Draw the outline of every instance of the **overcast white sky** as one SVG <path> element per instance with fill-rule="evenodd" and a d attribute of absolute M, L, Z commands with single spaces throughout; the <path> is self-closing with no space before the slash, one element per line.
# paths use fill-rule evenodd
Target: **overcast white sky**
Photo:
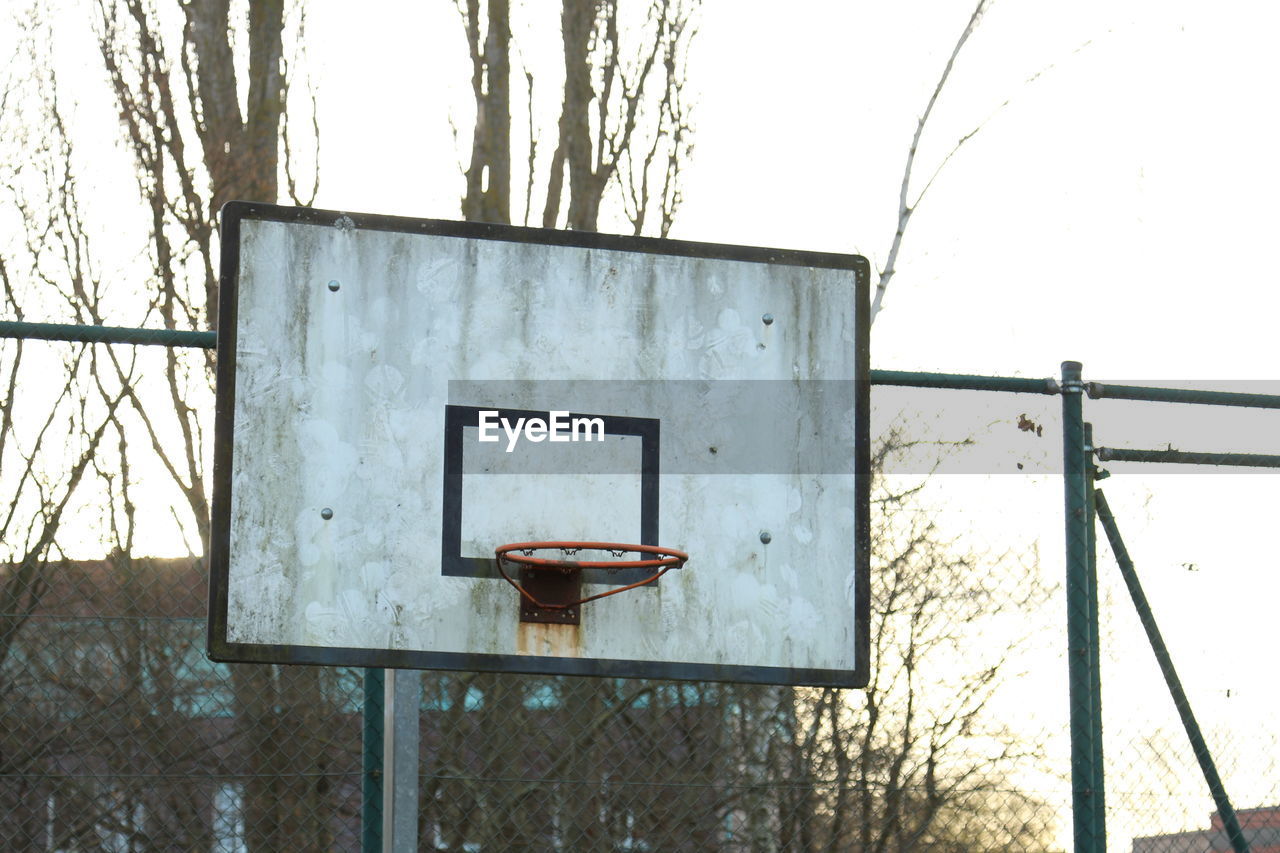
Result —
<path fill-rule="evenodd" d="M 922 146 L 919 169 L 923 179 L 962 134 L 990 119 L 948 166 L 914 221 L 873 340 L 875 366 L 1051 376 L 1064 358 L 1082 360 L 1091 378 L 1158 379 L 1270 378 L 1278 355 L 1270 333 L 1280 302 L 1270 253 L 1278 224 L 1280 119 L 1271 105 L 1280 57 L 1268 41 L 1280 22 L 1280 7 L 1256 2 L 1197 3 L 1118 0 L 1055 4 L 1002 0 L 993 6 L 962 56 Z M 894 228 L 898 182 L 915 121 L 972 5 L 958 0 L 753 2 L 708 0 L 692 57 L 690 81 L 696 96 L 696 152 L 687 172 L 686 199 L 674 236 L 723 242 L 861 252 L 881 264 Z M 311 9 L 312 59 L 319 62 L 324 144 L 323 206 L 456 217 L 458 155 L 442 113 L 466 116 L 461 32 L 451 5 L 374 0 L 356 12 L 341 3 Z M 548 10 L 545 37 L 555 39 L 557 16 Z"/>

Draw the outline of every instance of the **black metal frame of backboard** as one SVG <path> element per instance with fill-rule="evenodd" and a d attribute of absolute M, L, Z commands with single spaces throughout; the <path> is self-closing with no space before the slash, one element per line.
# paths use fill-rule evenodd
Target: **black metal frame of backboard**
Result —
<path fill-rule="evenodd" d="M 210 565 L 209 657 L 219 661 L 428 669 L 504 671 L 558 675 L 579 675 L 845 687 L 864 687 L 869 677 L 870 454 L 869 325 L 870 267 L 865 257 L 496 225 L 349 213 L 234 201 L 223 208 L 217 359 L 217 386 Z M 749 666 L 657 661 L 558 658 L 497 654 L 476 654 L 417 650 L 254 644 L 232 641 L 228 635 L 228 603 L 236 370 L 237 320 L 241 223 L 246 220 L 276 222 L 525 243 L 843 270 L 851 272 L 851 295 L 856 308 L 854 417 L 855 545 L 849 556 L 854 568 L 854 669 L 846 670 Z"/>

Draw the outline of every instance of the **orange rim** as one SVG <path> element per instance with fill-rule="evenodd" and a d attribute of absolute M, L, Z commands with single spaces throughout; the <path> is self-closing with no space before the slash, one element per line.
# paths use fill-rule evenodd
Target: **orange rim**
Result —
<path fill-rule="evenodd" d="M 573 569 L 588 568 L 617 569 L 666 567 L 675 568 L 681 566 L 688 560 L 688 555 L 679 550 L 658 546 L 592 541 L 537 541 L 507 544 L 494 549 L 499 562 L 504 560 L 533 568 Z M 654 559 L 622 560 L 600 560 L 578 561 L 568 557 L 582 550 L 612 551 L 615 555 L 634 553 L 654 555 Z M 541 550 L 558 550 L 567 556 L 555 559 L 532 556 L 532 552 Z"/>
<path fill-rule="evenodd" d="M 541 541 L 506 544 L 495 549 L 498 569 L 503 578 L 534 606 L 548 610 L 563 610 L 589 602 L 651 584 L 671 569 L 682 567 L 689 558 L 685 552 L 659 546 L 587 541 Z M 508 574 L 503 565 L 508 562 L 538 570 L 570 572 L 586 568 L 599 568 L 609 570 L 636 568 L 651 568 L 657 570 L 650 576 L 640 581 L 601 593 L 563 603 L 555 604 L 540 601 Z M 579 561 L 567 559 L 581 550 L 598 550 L 611 552 L 618 556 L 628 553 L 653 555 L 653 559 Z M 559 559 L 535 557 L 531 553 L 540 550 L 559 550 L 566 556 Z"/>

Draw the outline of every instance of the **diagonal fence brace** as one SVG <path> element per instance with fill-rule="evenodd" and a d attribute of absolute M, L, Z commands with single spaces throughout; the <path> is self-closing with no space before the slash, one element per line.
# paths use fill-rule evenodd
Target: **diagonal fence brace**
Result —
<path fill-rule="evenodd" d="M 1096 513 L 1107 535 L 1112 550 L 1175 705 L 1235 853 L 1250 853 L 1250 849 L 1209 750 L 1174 666 L 1121 535 L 1114 517 L 1101 490 L 1095 490 Z"/>

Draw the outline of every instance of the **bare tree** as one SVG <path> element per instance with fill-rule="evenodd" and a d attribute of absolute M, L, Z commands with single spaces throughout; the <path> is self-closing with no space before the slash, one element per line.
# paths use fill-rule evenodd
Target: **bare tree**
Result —
<path fill-rule="evenodd" d="M 101 52 L 138 174 L 141 200 L 150 214 L 151 310 L 166 328 L 207 328 L 217 324 L 216 215 L 222 204 L 234 198 L 275 202 L 279 196 L 286 111 L 285 0 L 250 3 L 243 20 L 233 20 L 229 0 L 182 3 L 180 33 L 166 33 L 162 15 L 140 0 L 99 0 L 97 22 Z M 242 665 L 232 672 L 249 771 L 245 792 L 245 837 L 250 849 L 322 850 L 329 845 L 323 792 L 324 754 L 311 740 L 323 736 L 325 707 L 316 670 Z M 212 382 L 211 353 L 190 356 L 168 347 L 164 367 L 167 401 L 131 392 L 134 411 L 149 436 L 151 447 L 188 503 L 189 517 L 198 533 L 199 554 L 208 553 L 209 523 L 206 465 L 208 444 L 202 412 L 208 412 Z M 237 50 L 247 60 L 243 77 L 237 74 Z"/>
<path fill-rule="evenodd" d="M 29 350 L 18 340 L 0 350 L 0 376 L 4 376 L 0 408 L 0 489 L 10 501 L 0 511 L 0 776 L 5 779 L 0 846 L 23 850 L 44 834 L 48 799 L 74 803 L 83 818 L 46 842 L 64 844 L 98 826 L 93 798 L 68 781 L 53 787 L 33 772 L 61 742 L 61 733 L 37 700 L 43 679 L 31 669 L 54 639 L 43 626 L 30 629 L 66 561 L 64 539 L 75 534 L 76 518 L 85 512 L 86 493 L 95 492 L 95 465 L 110 445 L 125 394 L 99 381 L 102 365 L 96 353 L 82 348 Z M 21 145 L 26 156 L 0 165 L 3 211 L 12 221 L 11 241 L 0 249 L 0 303 L 5 313 L 22 320 L 30 306 L 43 317 L 51 308 L 71 320 L 85 318 L 99 293 L 88 240 L 81 226 L 76 179 L 53 74 L 48 68 L 44 22 L 32 19 L 19 42 L 19 59 L 7 70 L 26 69 L 25 78 L 10 78 L 0 101 L 0 136 L 8 145 Z"/>
<path fill-rule="evenodd" d="M 519 48 L 520 21 L 513 21 L 509 0 L 458 0 L 468 50 L 475 112 L 461 212 L 470 221 L 537 223 L 586 231 L 614 221 L 635 233 L 668 234 L 679 206 L 681 170 L 691 151 L 690 111 L 684 98 L 686 53 L 693 34 L 694 0 L 653 0 L 644 4 L 612 0 L 564 0 L 560 10 L 562 71 L 524 67 Z M 544 679 L 479 674 L 437 680 L 427 689 L 448 698 L 439 723 L 443 732 L 432 770 L 448 779 L 424 785 L 424 848 L 434 849 L 437 830 L 449 850 L 469 842 L 502 849 L 624 849 L 640 823 L 650 840 L 664 830 L 676 836 L 689 824 L 643 813 L 626 789 L 616 790 L 606 781 L 639 743 L 655 758 L 666 755 L 664 734 L 654 717 L 674 712 L 654 699 L 659 687 L 640 681 L 619 692 L 610 680 Z M 559 119 L 553 127 L 540 127 L 534 87 L 546 78 L 561 83 Z M 705 763 L 691 752 L 671 772 L 705 774 Z M 501 782 L 514 768 L 548 782 Z M 629 740 L 616 734 L 626 724 L 636 727 Z M 578 780 L 559 788 L 547 786 L 555 779 Z M 523 200 L 513 199 L 513 186 L 523 186 Z M 512 91 L 515 76 L 523 78 L 522 92 Z M 537 20 L 545 26 L 545 7 L 537 7 Z M 468 695 L 483 697 L 466 711 Z M 527 148 L 522 157 L 515 152 L 522 137 Z"/>
<path fill-rule="evenodd" d="M 0 482 L 10 499 L 0 515 L 0 639 L 0 694 L 6 689 L 3 666 L 22 627 L 38 605 L 47 584 L 47 568 L 59 554 L 59 533 L 76 508 L 77 493 L 107 437 L 125 395 L 118 386 L 106 387 L 96 380 L 101 368 L 96 353 L 79 349 L 64 352 L 60 366 L 68 380 L 63 384 L 43 382 L 38 378 L 54 365 L 29 361 L 22 341 L 16 341 L 0 355 Z M 21 145 L 27 158 L 0 166 L 0 186 L 21 238 L 0 250 L 0 305 L 17 320 L 25 318 L 27 305 L 34 302 L 43 313 L 51 302 L 72 320 L 85 321 L 94 316 L 100 291 L 88 238 L 82 227 L 75 174 L 54 78 L 39 44 L 43 30 L 36 20 L 22 39 L 20 66 L 29 70 L 26 78 L 10 78 L 0 102 L 0 131 L 8 142 Z M 20 407 L 40 412 L 39 419 L 21 420 L 14 417 Z M 32 102 L 20 93 L 34 89 L 49 94 Z"/>
<path fill-rule="evenodd" d="M 279 0 L 250 3 L 242 12 L 227 0 L 167 4 L 139 0 L 94 0 L 92 18 L 125 149 L 132 161 L 139 203 L 117 212 L 143 223 L 138 255 L 144 267 L 135 288 L 105 287 L 74 188 L 77 149 L 57 110 L 57 81 L 37 87 L 52 95 L 33 132 L 54 141 L 43 199 L 50 212 L 19 204 L 29 256 L 59 260 L 30 263 L 37 279 L 64 300 L 67 321 L 203 330 L 217 324 L 216 211 L 230 198 L 276 201 L 283 186 L 296 203 L 299 198 L 288 144 L 289 38 L 302 24 Z M 5 475 L 18 470 L 8 459 L 24 462 L 30 474 L 18 484 L 43 508 L 11 511 L 10 525 L 34 518 L 27 549 L 13 555 L 4 594 L 23 592 L 27 604 L 5 608 L 5 614 L 34 611 L 41 586 L 29 573 L 49 569 L 63 510 L 76 488 L 91 481 L 116 571 L 128 575 L 140 564 L 136 472 L 158 465 L 175 497 L 174 522 L 186 532 L 193 559 L 201 560 L 209 542 L 206 413 L 211 400 L 212 355 L 168 348 L 146 355 L 103 348 L 77 349 L 66 367 L 75 380 L 51 407 L 41 445 L 24 444 L 12 416 L 24 348 L 17 344 L 14 360 L 3 365 L 10 389 L 3 412 Z M 682 3 L 663 1 L 642 9 L 637 28 L 624 26 L 613 2 L 566 3 L 562 13 L 571 61 L 595 64 L 575 71 L 564 104 L 565 140 L 554 157 L 538 155 L 531 131 L 524 217 L 531 215 L 533 187 L 554 172 L 563 177 L 543 198 L 553 220 L 562 202 L 572 212 L 556 224 L 594 227 L 612 188 L 613 207 L 633 230 L 667 231 L 678 204 L 678 164 L 689 153 L 685 107 L 660 99 L 683 83 L 683 51 L 691 34 Z M 318 788 L 326 774 L 313 738 L 325 736 L 323 691 L 314 670 L 237 666 L 233 678 L 245 753 L 245 840 L 251 849 L 327 849 L 330 839 L 320 821 L 328 807 Z M 466 6 L 480 108 L 466 206 L 468 217 L 511 221 L 511 163 L 500 133 L 510 126 L 508 4 L 494 1 L 482 29 L 478 3 Z M 76 437 L 80 449 L 72 480 L 59 491 L 43 479 L 61 460 L 37 455 Z M 5 298 L 13 317 L 23 317 L 22 289 L 12 285 L 5 265 Z M 143 643 L 134 642 L 119 659 L 140 673 Z M 532 128 L 533 72 L 526 70 L 526 116 Z M 656 197 L 644 188 L 649 180 L 664 190 Z M 5 624 L 7 638 L 22 626 Z"/>
<path fill-rule="evenodd" d="M 562 78 L 549 71 L 546 76 L 562 81 L 559 118 L 554 128 L 539 128 L 533 90 L 543 71 L 524 67 L 525 98 L 512 95 L 512 70 L 520 64 L 508 0 L 459 0 L 471 63 L 475 118 L 462 212 L 470 220 L 509 223 L 513 221 L 511 187 L 522 170 L 525 188 L 522 222 L 539 221 L 543 227 L 594 230 L 599 226 L 602 206 L 609 207 L 616 220 L 626 219 L 633 233 L 668 234 L 679 206 L 681 168 L 691 153 L 690 107 L 684 95 L 687 50 L 694 33 L 693 16 L 696 3 L 689 0 L 652 0 L 647 5 L 619 0 L 563 0 L 560 16 L 563 64 Z M 518 159 L 513 148 L 517 127 L 527 136 L 527 155 Z M 554 145 L 549 154 L 538 142 L 546 138 Z M 539 198 L 542 210 L 540 218 L 533 213 Z"/>
<path fill-rule="evenodd" d="M 23 233 L 21 276 L 6 255 L 3 278 L 5 311 L 20 319 L 33 299 L 43 320 L 60 311 L 69 322 L 205 330 L 217 324 L 217 211 L 230 198 L 277 201 L 283 177 L 288 194 L 298 202 L 297 175 L 285 144 L 290 80 L 287 46 L 301 32 L 301 8 L 287 14 L 284 0 L 253 2 L 241 13 L 227 0 L 153 4 L 144 0 L 94 0 L 92 20 L 122 139 L 136 178 L 136 202 L 117 201 L 114 216 L 140 224 L 135 250 L 142 267 L 124 265 L 115 272 L 137 282 L 133 288 L 104 282 L 89 213 L 81 206 L 77 171 L 92 161 L 86 139 L 70 132 L 60 105 L 58 82 L 50 70 L 24 87 L 20 120 L 6 126 L 30 135 L 17 143 L 38 154 L 5 176 L 9 203 Z M 72 495 L 93 486 L 89 501 L 111 546 L 117 573 L 130 574 L 139 564 L 137 480 L 142 469 L 162 472 L 149 486 L 171 489 L 174 525 L 184 531 L 193 560 L 202 561 L 209 542 L 208 464 L 213 354 L 168 348 L 144 354 L 115 348 L 77 348 L 64 365 L 68 381 L 55 400 L 40 401 L 35 382 L 19 380 L 29 358 L 20 343 L 7 350 L 2 369 L 8 388 L 0 430 L 6 493 L 29 496 L 9 506 L 5 544 L 23 542 L 22 552 L 2 555 L 16 567 L 0 578 L 3 648 L 7 651 L 24 618 L 37 608 Z M 247 755 L 245 837 L 251 849 L 329 849 L 323 754 L 311 740 L 325 735 L 320 680 L 314 670 L 237 666 L 233 677 Z M 51 40 L 43 3 L 24 11 L 36 47 Z M 12 416 L 19 396 L 26 412 L 45 412 L 46 428 L 27 433 Z M 49 449 L 65 442 L 77 455 L 68 461 Z"/>
<path fill-rule="evenodd" d="M 671 764 L 659 747 L 648 758 L 676 778 L 720 793 L 687 812 L 667 801 L 664 824 L 688 839 L 708 815 L 718 830 L 705 841 L 722 842 L 725 825 L 739 850 L 845 850 L 974 849 L 984 835 L 989 844 L 1035 846 L 1044 840 L 1043 813 L 1027 797 L 1000 791 L 1019 756 L 1006 738 L 998 755 L 974 747 L 979 740 L 1002 737 L 983 714 L 1007 674 L 1002 653 L 937 690 L 934 667 L 987 617 L 1031 605 L 1043 591 L 1032 587 L 1019 599 L 978 573 L 979 559 L 942 540 L 936 528 L 908 510 L 916 491 L 893 494 L 882 489 L 878 503 L 881 524 L 874 585 L 873 682 L 865 693 L 698 685 L 702 709 L 716 717 L 717 734 L 700 745 L 714 760 Z M 510 223 L 521 168 L 526 182 L 523 218 L 527 223 L 541 198 L 542 226 L 596 229 L 611 191 L 636 234 L 648 227 L 666 235 L 679 202 L 680 168 L 689 151 L 688 118 L 683 97 L 682 46 L 693 29 L 686 13 L 668 4 L 652 3 L 646 20 L 651 35 L 631 54 L 619 47 L 621 3 L 566 1 L 562 8 L 562 54 L 565 64 L 560 115 L 554 134 L 531 132 L 524 162 L 512 152 L 521 100 L 510 85 L 518 62 L 508 3 L 460 3 L 471 61 L 476 117 L 462 210 L 468 218 Z M 530 789 L 497 784 L 499 766 L 531 773 L 537 762 L 523 756 L 523 745 L 541 742 L 524 706 L 532 682 L 478 675 L 466 683 L 490 698 L 468 716 L 455 709 L 442 726 L 462 725 L 463 716 L 484 784 L 464 797 L 471 826 L 448 843 L 479 839 L 513 848 L 537 838 L 536 827 L 517 820 Z M 612 833 L 609 815 L 627 812 L 627 804 L 611 797 L 605 779 L 625 774 L 596 733 L 602 719 L 615 719 L 607 684 L 567 680 L 555 685 L 563 706 L 554 723 L 571 743 L 541 741 L 557 760 L 538 772 L 546 781 L 573 779 L 570 796 L 555 821 L 565 845 L 597 848 L 626 842 Z M 906 169 L 898 227 L 875 307 L 890 279 L 915 202 L 907 201 L 918 142 L 957 57 L 989 3 L 977 4 L 917 127 Z M 464 762 L 455 755 L 441 759 L 451 780 Z M 881 449 L 881 463 L 903 440 L 891 435 Z M 526 100 L 540 76 L 525 70 Z"/>
<path fill-rule="evenodd" d="M 1050 595 L 1027 560 L 1012 554 L 976 554 L 940 533 L 922 497 L 924 482 L 890 488 L 883 475 L 894 456 L 914 447 L 895 429 L 879 443 L 874 458 L 871 655 L 873 663 L 870 682 L 863 691 L 799 690 L 784 710 L 795 722 L 773 761 L 777 775 L 793 785 L 780 787 L 779 817 L 794 850 L 908 851 L 913 850 L 1044 849 L 1052 823 L 1046 809 L 1010 781 L 1030 754 L 987 713 L 992 698 L 1010 677 L 1009 662 L 1021 642 L 1014 636 L 993 645 L 982 642 L 983 625 L 1004 615 L 1032 613 Z"/>

